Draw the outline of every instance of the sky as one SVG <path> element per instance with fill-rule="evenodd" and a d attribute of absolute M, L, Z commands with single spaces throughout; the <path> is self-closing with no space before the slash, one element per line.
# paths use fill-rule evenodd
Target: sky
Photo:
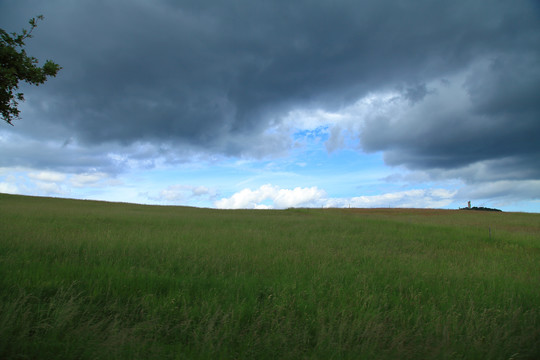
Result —
<path fill-rule="evenodd" d="M 39 87 L 20 84 L 26 100 L 20 104 L 21 118 L 12 125 L 0 123 L 0 192 L 4 193 L 154 204 L 222 208 L 280 209 L 294 207 L 394 207 L 455 209 L 471 205 L 500 208 L 505 211 L 540 212 L 540 2 L 533 0 L 418 0 L 414 1 L 382 0 L 205 0 L 0 0 L 0 27 L 9 32 L 20 32 L 32 17 L 45 16 L 26 43 L 26 52 L 43 62 L 49 58 L 63 67 L 59 74 Z"/>

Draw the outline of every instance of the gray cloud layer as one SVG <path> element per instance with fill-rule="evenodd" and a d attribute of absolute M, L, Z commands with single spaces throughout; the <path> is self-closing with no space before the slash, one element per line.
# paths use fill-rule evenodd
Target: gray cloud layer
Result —
<path fill-rule="evenodd" d="M 113 142 L 125 146 L 147 142 L 176 147 L 187 147 L 229 155 L 259 155 L 286 145 L 286 140 L 264 136 L 266 129 L 294 107 L 320 107 L 337 110 L 372 92 L 400 89 L 411 107 L 418 106 L 435 94 L 426 84 L 464 72 L 468 74 L 463 86 L 468 96 L 468 105 L 456 104 L 456 112 L 416 112 L 417 117 L 405 117 L 396 122 L 382 117 L 365 122 L 360 137 L 364 151 L 384 151 L 387 163 L 417 169 L 453 170 L 480 161 L 499 161 L 502 170 L 517 173 L 519 178 L 539 179 L 540 131 L 540 6 L 534 1 L 380 1 L 255 1 L 249 0 L 221 1 L 107 1 L 83 0 L 74 2 L 19 0 L 1 4 L 0 20 L 8 30 L 18 30 L 32 16 L 43 13 L 46 20 L 36 29 L 36 38 L 29 42 L 31 52 L 40 58 L 52 58 L 64 67 L 59 76 L 40 89 L 26 89 L 29 105 L 44 124 L 23 130 L 32 137 L 43 138 L 43 128 L 50 126 L 50 138 L 73 139 L 82 144 L 96 146 Z"/>

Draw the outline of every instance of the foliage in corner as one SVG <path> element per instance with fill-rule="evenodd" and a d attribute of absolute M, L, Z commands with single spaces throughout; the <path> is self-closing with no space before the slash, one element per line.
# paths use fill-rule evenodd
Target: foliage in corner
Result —
<path fill-rule="evenodd" d="M 18 101 L 24 101 L 23 93 L 17 92 L 20 80 L 37 86 L 44 83 L 48 77 L 55 76 L 62 67 L 48 59 L 42 67 L 38 67 L 38 59 L 27 55 L 24 49 L 25 44 L 25 40 L 32 37 L 32 32 L 37 25 L 36 17 L 29 20 L 30 30 L 24 29 L 20 34 L 14 33 L 9 33 L 0 27 L 0 117 L 11 126 L 13 120 L 19 118 Z M 37 20 L 43 20 L 43 15 L 38 15 Z"/>

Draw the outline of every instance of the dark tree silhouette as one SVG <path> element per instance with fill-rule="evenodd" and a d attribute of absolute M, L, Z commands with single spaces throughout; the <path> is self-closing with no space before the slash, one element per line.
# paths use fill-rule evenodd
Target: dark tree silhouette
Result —
<path fill-rule="evenodd" d="M 0 115 L 4 121 L 11 125 L 13 120 L 19 118 L 18 101 L 24 101 L 23 93 L 17 92 L 20 80 L 37 86 L 44 83 L 49 76 L 56 76 L 61 67 L 48 59 L 42 67 L 38 67 L 38 60 L 34 57 L 28 56 L 24 50 L 25 40 L 32 37 L 32 32 L 37 25 L 36 18 L 32 18 L 29 22 L 30 26 L 30 30 L 24 28 L 20 34 L 14 33 L 8 33 L 3 29 L 0 28 Z M 37 19 L 44 20 L 41 14 Z"/>

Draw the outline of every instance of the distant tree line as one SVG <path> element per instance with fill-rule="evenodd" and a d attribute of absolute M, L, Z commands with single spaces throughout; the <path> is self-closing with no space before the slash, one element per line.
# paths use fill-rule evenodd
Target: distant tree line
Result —
<path fill-rule="evenodd" d="M 491 211 L 502 212 L 502 210 L 494 208 L 480 207 L 467 207 L 463 208 L 460 208 L 460 210 L 474 210 L 487 211 Z"/>

